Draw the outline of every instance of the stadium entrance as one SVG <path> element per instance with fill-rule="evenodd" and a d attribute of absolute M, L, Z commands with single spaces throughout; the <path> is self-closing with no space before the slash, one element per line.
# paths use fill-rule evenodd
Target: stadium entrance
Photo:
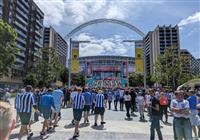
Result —
<path fill-rule="evenodd" d="M 130 24 L 120 20 L 112 19 L 97 19 L 85 23 L 72 30 L 65 38 L 66 40 L 70 39 L 69 56 L 69 79 L 72 79 L 71 78 L 71 72 L 76 73 L 80 72 L 85 75 L 86 81 L 86 85 L 90 87 L 100 87 L 109 88 L 120 87 L 124 87 L 128 85 L 128 77 L 129 73 L 134 72 L 135 67 L 134 66 L 134 57 L 112 56 L 95 56 L 83 57 L 79 57 L 79 42 L 83 42 L 81 41 L 72 41 L 71 36 L 82 29 L 90 25 L 100 23 L 105 23 L 105 22 L 118 24 L 119 25 L 124 26 L 132 30 L 142 37 L 142 39 L 145 35 L 144 33 L 134 26 Z M 143 61 L 143 55 L 142 53 L 136 56 L 140 56 L 140 58 L 139 59 Z M 69 80 L 68 86 L 70 87 L 71 85 L 71 80 Z M 143 46 L 139 48 L 141 49 L 139 50 L 143 50 Z M 141 63 L 140 66 L 142 65 L 142 70 L 143 68 L 143 63 Z M 141 43 L 140 39 L 138 43 Z"/>
<path fill-rule="evenodd" d="M 119 56 L 88 56 L 86 57 L 81 57 L 79 58 L 80 66 L 80 70 L 86 77 L 86 85 L 89 87 L 101 87 L 106 88 L 125 87 L 127 84 L 128 86 L 128 74 L 134 72 L 134 59 L 133 57 Z"/>

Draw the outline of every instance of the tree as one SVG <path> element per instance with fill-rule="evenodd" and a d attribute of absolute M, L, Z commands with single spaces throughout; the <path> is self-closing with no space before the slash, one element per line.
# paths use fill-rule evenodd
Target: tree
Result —
<path fill-rule="evenodd" d="M 23 80 L 24 84 L 25 85 L 29 85 L 36 86 L 38 82 L 37 78 L 36 80 L 36 75 L 34 73 L 31 73 L 27 74 Z"/>
<path fill-rule="evenodd" d="M 64 86 L 68 81 L 68 76 L 69 72 L 67 68 L 63 66 L 62 67 L 60 71 L 60 76 L 59 77 L 63 84 Z"/>
<path fill-rule="evenodd" d="M 8 76 L 9 71 L 12 67 L 15 61 L 15 55 L 18 51 L 18 49 L 16 45 L 16 37 L 17 35 L 15 31 L 10 25 L 6 23 L 1 20 L 0 21 L 0 77 L 4 76 L 2 75 L 6 75 Z"/>
<path fill-rule="evenodd" d="M 40 87 L 44 86 L 48 86 L 52 84 L 50 83 L 57 82 L 55 81 L 59 78 L 61 69 L 62 67 L 59 61 L 58 57 L 54 48 L 47 47 L 43 47 L 40 51 L 42 58 L 37 60 L 35 64 L 35 67 L 30 70 L 27 74 L 28 75 L 32 75 L 34 74 L 37 80 L 37 84 L 36 85 Z M 29 78 L 29 76 L 26 76 L 26 78 Z M 23 80 L 26 81 L 27 79 Z"/>
<path fill-rule="evenodd" d="M 134 87 L 138 86 L 142 86 L 143 84 L 143 78 L 144 78 L 142 74 L 137 73 L 133 73 L 129 75 L 129 86 Z"/>
<path fill-rule="evenodd" d="M 183 73 L 183 66 L 185 63 L 189 63 L 188 60 L 178 54 L 178 48 L 175 46 L 171 46 L 173 47 L 169 47 L 165 48 L 164 53 L 159 56 L 157 61 L 155 65 L 154 64 L 154 69 L 153 78 L 156 82 L 165 86 L 171 86 L 174 88 L 176 88 L 178 84 L 179 84 L 184 81 L 188 80 L 193 77 L 191 73 L 187 74 L 188 73 Z"/>
<path fill-rule="evenodd" d="M 151 87 L 153 86 L 155 82 L 152 76 L 153 75 L 147 75 L 146 80 L 147 85 Z"/>
<path fill-rule="evenodd" d="M 85 86 L 85 79 L 84 75 L 80 74 L 72 74 L 71 76 L 72 80 L 71 78 L 71 84 L 74 85 L 81 86 Z"/>

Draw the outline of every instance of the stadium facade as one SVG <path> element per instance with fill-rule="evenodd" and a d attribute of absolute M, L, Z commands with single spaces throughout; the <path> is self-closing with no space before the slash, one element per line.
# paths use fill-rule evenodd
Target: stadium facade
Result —
<path fill-rule="evenodd" d="M 89 87 L 102 87 L 107 88 L 124 87 L 128 85 L 128 77 L 129 73 L 131 73 L 135 71 L 135 61 L 134 57 L 122 56 L 109 56 L 102 55 L 98 56 L 91 56 L 79 57 L 79 61 L 80 67 L 79 65 L 80 71 L 80 72 L 84 74 L 86 79 L 86 85 Z"/>

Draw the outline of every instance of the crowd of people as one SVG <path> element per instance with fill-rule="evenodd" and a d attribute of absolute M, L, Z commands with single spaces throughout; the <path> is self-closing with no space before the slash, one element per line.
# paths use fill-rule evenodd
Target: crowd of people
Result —
<path fill-rule="evenodd" d="M 131 119 L 131 116 L 136 117 L 136 112 L 139 112 L 139 118 L 141 122 L 146 122 L 148 117 L 151 123 L 150 128 L 150 140 L 154 140 L 156 130 L 159 140 L 163 140 L 160 122 L 167 125 L 169 122 L 168 115 L 173 116 L 173 124 L 174 140 L 187 140 L 198 139 L 200 136 L 200 115 L 199 111 L 200 105 L 200 100 L 198 92 L 196 90 L 182 91 L 177 91 L 161 88 L 163 89 L 154 88 L 145 90 L 142 88 L 131 88 L 99 89 L 101 88 L 92 89 L 85 87 L 79 87 L 75 86 L 69 89 L 60 87 L 54 88 L 50 87 L 44 88 L 36 88 L 34 89 L 29 85 L 24 88 L 19 90 L 15 99 L 16 119 L 16 123 L 20 122 L 21 126 L 19 133 L 19 140 L 26 134 L 29 140 L 33 135 L 31 128 L 32 122 L 38 121 L 40 115 L 45 119 L 40 133 L 41 137 L 45 136 L 48 133 L 55 130 L 61 117 L 61 108 L 73 108 L 73 113 L 72 124 L 75 126 L 73 138 L 80 137 L 80 122 L 83 116 L 84 124 L 90 125 L 89 114 L 94 114 L 94 127 L 105 124 L 104 115 L 106 110 L 122 111 L 126 111 L 125 115 L 127 119 Z M 11 112 L 8 106 L 5 107 L 5 103 L 1 101 L 0 104 L 0 117 L 6 119 L 9 123 L 9 127 L 4 126 L 1 119 L 0 134 L 2 140 L 7 138 L 15 123 L 15 119 L 11 119 Z M 100 122 L 98 122 L 98 118 L 100 115 Z M 194 134 L 192 139 L 192 130 Z M 3 131 L 8 130 L 10 131 Z"/>

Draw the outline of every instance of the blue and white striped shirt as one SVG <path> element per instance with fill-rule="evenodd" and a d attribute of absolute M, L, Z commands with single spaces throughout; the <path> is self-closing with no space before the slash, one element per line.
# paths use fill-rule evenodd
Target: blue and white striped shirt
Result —
<path fill-rule="evenodd" d="M 78 95 L 77 93 L 74 97 L 73 104 L 73 109 L 83 109 L 85 104 L 85 101 L 83 95 L 78 93 Z"/>
<path fill-rule="evenodd" d="M 34 104 L 35 106 L 35 101 L 34 96 L 32 92 L 26 92 L 24 93 L 23 93 L 19 95 L 18 96 L 17 100 L 16 101 L 16 108 L 17 108 L 19 112 L 30 113 L 32 112 L 32 108 Z"/>
<path fill-rule="evenodd" d="M 102 94 L 97 94 L 96 97 L 96 102 L 95 107 L 104 107 L 104 95 Z"/>

